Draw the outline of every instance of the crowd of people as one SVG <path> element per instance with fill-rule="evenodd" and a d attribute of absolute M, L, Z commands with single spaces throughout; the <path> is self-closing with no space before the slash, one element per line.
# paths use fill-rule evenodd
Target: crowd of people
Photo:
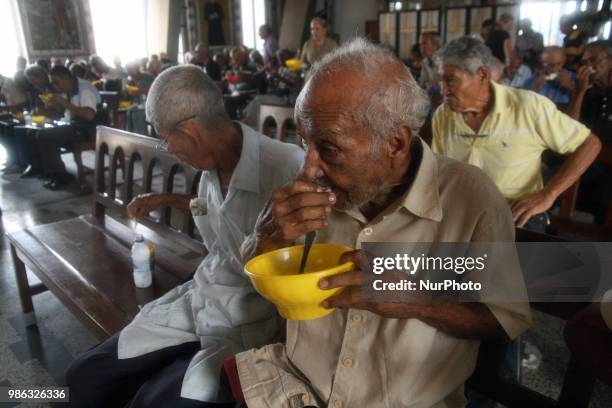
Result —
<path fill-rule="evenodd" d="M 176 64 L 163 53 L 128 62 L 124 65 L 116 57 L 111 66 L 99 56 L 93 55 L 86 60 L 40 59 L 28 66 L 24 57 L 18 57 L 16 71 L 13 77 L 0 77 L 0 97 L 3 103 L 3 110 L 18 114 L 36 115 L 51 119 L 63 120 L 63 126 L 51 129 L 0 128 L 0 140 L 7 152 L 8 160 L 3 171 L 7 174 L 22 173 L 22 177 L 42 177 L 45 188 L 62 189 L 71 179 L 61 160 L 60 148 L 75 142 L 94 138 L 95 124 L 108 124 L 108 114 L 104 110 L 100 92 L 117 92 L 132 103 L 122 126 L 133 132 L 152 135 L 153 131 L 148 128 L 144 113 L 144 105 L 149 88 L 156 77 L 166 69 Z M 254 127 L 257 123 L 260 103 L 293 104 L 303 82 L 302 72 L 336 47 L 337 43 L 327 36 L 327 22 L 323 16 L 317 15 L 311 21 L 311 37 L 303 46 L 300 52 L 280 48 L 270 26 L 264 25 L 259 28 L 259 35 L 264 41 L 263 53 L 241 46 L 217 48 L 217 52 L 211 52 L 206 44 L 200 43 L 183 55 L 184 63 L 200 67 L 218 86 L 227 97 L 226 106 L 232 119 L 240 119 Z M 298 60 L 304 65 L 298 69 L 287 67 L 286 62 L 291 59 Z M 65 79 L 66 88 L 60 88 L 55 85 Z"/>
<path fill-rule="evenodd" d="M 461 107 L 475 112 L 501 109 L 497 97 L 508 90 L 496 85 L 498 84 L 514 89 L 529 90 L 546 98 L 533 100 L 546 104 L 533 109 L 539 115 L 548 111 L 547 120 L 556 125 L 569 118 L 576 119 L 598 137 L 589 138 L 603 143 L 604 155 L 612 142 L 612 111 L 608 102 L 610 95 L 610 67 L 611 47 L 609 41 L 588 41 L 601 25 L 595 23 L 608 21 L 603 17 L 593 16 L 586 25 L 572 26 L 577 19 L 566 15 L 560 22 L 561 31 L 566 34 L 563 45 L 544 46 L 542 34 L 534 31 L 530 19 L 523 19 L 519 23 L 514 45 L 511 34 L 515 31 L 513 17 L 509 14 L 502 14 L 497 22 L 485 20 L 479 35 L 471 37 L 491 52 L 490 77 L 493 83 L 495 101 L 490 101 L 486 86 L 467 96 L 467 106 Z M 450 146 L 446 135 L 458 131 L 459 121 L 450 112 L 457 112 L 448 101 L 432 118 L 434 144 L 439 152 L 476 165 L 492 175 L 503 173 L 499 184 L 509 182 L 506 193 L 507 200 L 515 201 L 529 190 L 540 190 L 534 186 L 542 183 L 541 176 L 535 176 L 544 165 L 544 179 L 563 179 L 567 188 L 582 175 L 578 207 L 594 215 L 594 223 L 603 224 L 612 198 L 612 186 L 605 175 L 605 166 L 599 163 L 584 162 L 577 177 L 555 176 L 556 171 L 563 171 L 563 159 L 545 152 L 543 166 L 540 160 L 544 149 L 565 156 L 579 149 L 580 143 L 573 146 L 569 135 L 558 135 L 564 138 L 554 144 L 544 139 L 537 142 L 542 148 L 530 151 L 523 142 L 518 142 L 514 130 L 521 128 L 519 118 L 512 118 L 510 123 L 495 125 L 501 129 L 481 128 L 485 115 L 462 131 L 475 134 L 484 133 L 488 135 L 504 130 L 514 141 L 504 140 L 503 146 L 509 148 L 501 155 L 488 150 L 494 146 L 485 147 L 484 152 L 478 153 L 475 144 L 468 138 L 454 140 Z M 428 93 L 433 106 L 432 112 L 449 96 L 443 92 L 440 83 L 444 71 L 442 43 L 436 32 L 424 32 L 406 64 Z M 565 188 L 547 198 L 545 206 L 531 206 L 542 211 L 539 230 L 544 231 L 549 218 L 545 214 Z M 445 116 L 453 128 L 438 129 L 439 119 Z M 531 164 L 518 166 L 518 159 L 527 160 L 526 154 L 533 160 Z M 452 92 L 453 98 L 463 98 L 462 91 Z M 508 169 L 515 166 L 516 176 L 509 177 Z M 526 190 L 520 186 L 522 180 L 532 186 Z M 476 42 L 469 46 L 465 38 L 463 47 L 474 49 Z M 461 85 L 464 79 L 459 76 L 454 82 Z M 579 32 L 582 44 L 574 40 Z M 457 152 L 458 143 L 465 146 Z M 504 166 L 501 170 L 500 161 L 503 157 Z M 525 167 L 531 167 L 532 171 L 525 172 Z M 546 105 L 549 101 L 556 109 Z M 534 223 L 533 213 L 528 213 Z M 574 55 L 578 47 L 580 55 Z M 443 136 L 436 140 L 438 134 Z"/>
<path fill-rule="evenodd" d="M 519 269 L 507 264 L 495 271 L 497 282 L 511 281 L 515 302 L 373 302 L 363 295 L 361 244 L 367 242 L 513 242 L 516 226 L 546 233 L 548 214 L 561 194 L 581 177 L 586 179 L 584 194 L 597 223 L 602 221 L 611 197 L 610 179 L 594 160 L 610 142 L 612 117 L 608 101 L 611 90 L 612 49 L 608 41 L 577 43 L 570 27 L 564 46 L 546 46 L 527 20 L 520 21 L 521 33 L 512 45 L 513 17 L 504 13 L 497 22 L 485 21 L 480 38 L 466 35 L 443 44 L 437 33 L 423 32 L 408 62 L 401 62 L 390 50 L 358 37 L 339 46 L 327 36 L 328 23 L 319 15 L 310 22 L 311 36 L 298 55 L 306 67 L 296 73 L 286 63 L 298 53 L 280 49 L 268 25 L 258 30 L 265 42 L 263 55 L 239 46 L 211 55 L 205 44 L 198 44 L 182 65 L 172 66 L 163 55 L 133 64 L 109 66 L 98 57 L 67 66 L 56 61 L 24 67 L 23 75 L 30 87 L 20 104 L 40 104 L 37 96 L 53 88 L 52 101 L 39 109 L 57 109 L 74 127 L 60 137 L 44 130 L 30 134 L 16 150 L 30 150 L 28 174 L 56 175 L 64 172 L 58 146 L 90 132 L 101 99 L 94 85 L 133 86 L 146 95 L 145 116 L 167 150 L 203 173 L 197 196 L 155 193 L 137 197 L 128 206 L 128 216 L 138 219 L 160 206 L 189 209 L 209 251 L 192 279 L 145 306 L 127 327 L 76 359 L 66 372 L 74 406 L 113 406 L 234 407 L 237 400 L 252 407 L 389 406 L 457 407 L 466 405 L 463 385 L 474 369 L 480 340 L 492 338 L 514 339 L 533 324 Z M 357 250 L 344 255 L 342 261 L 354 261 L 355 270 L 318 281 L 320 289 L 345 288 L 341 294 L 324 302 L 323 307 L 338 309 L 326 317 L 309 321 L 280 321 L 272 305 L 258 295 L 242 271 L 246 261 L 259 254 L 298 243 L 305 234 L 316 231 L 316 241 L 347 245 Z M 263 136 L 244 123 L 257 117 L 257 105 L 278 98 L 295 106 L 296 126 L 305 149 Z M 567 332 L 575 352 L 585 352 L 589 333 L 598 340 L 592 347 L 612 347 L 612 312 L 598 306 L 589 308 L 589 331 Z M 258 93 L 244 111 L 228 109 L 227 99 Z M 552 160 L 543 172 L 542 156 L 548 150 L 567 157 L 556 166 Z M 612 385 L 609 360 L 594 370 Z M 567 329 L 583 330 L 579 320 Z M 423 132 L 430 122 L 431 141 Z"/>

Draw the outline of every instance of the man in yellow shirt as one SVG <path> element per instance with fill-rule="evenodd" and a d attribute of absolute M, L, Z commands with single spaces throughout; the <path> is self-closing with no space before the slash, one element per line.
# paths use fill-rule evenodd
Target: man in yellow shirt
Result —
<path fill-rule="evenodd" d="M 601 149 L 601 142 L 588 128 L 559 111 L 550 100 L 531 91 L 519 90 L 494 83 L 491 79 L 491 52 L 480 40 L 470 37 L 462 37 L 448 43 L 439 53 L 444 103 L 435 112 L 432 123 L 433 137 L 432 147 L 435 152 L 479 167 L 493 180 L 511 206 L 513 217 L 517 226 L 523 227 L 532 219 L 528 227 L 542 231 L 545 225 L 546 217 L 542 214 L 550 209 L 557 198 L 580 177 L 593 161 Z M 560 170 L 544 185 L 541 173 L 541 154 L 548 149 L 568 156 Z"/>

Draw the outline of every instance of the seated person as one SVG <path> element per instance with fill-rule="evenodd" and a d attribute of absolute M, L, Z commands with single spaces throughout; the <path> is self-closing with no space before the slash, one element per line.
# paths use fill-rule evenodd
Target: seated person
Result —
<path fill-rule="evenodd" d="M 222 78 L 221 73 L 221 69 L 219 65 L 211 58 L 209 53 L 208 48 L 205 44 L 200 42 L 196 46 L 194 51 L 194 55 L 190 63 L 199 66 L 215 81 L 221 81 Z"/>
<path fill-rule="evenodd" d="M 558 110 L 549 99 L 531 92 L 499 85 L 491 80 L 491 52 L 480 40 L 469 37 L 462 37 L 448 43 L 440 54 L 444 103 L 435 112 L 432 123 L 433 137 L 432 147 L 435 152 L 479 167 L 492 179 L 511 206 L 515 225 L 543 232 L 548 220 L 545 212 L 550 209 L 559 195 L 574 183 L 591 164 L 601 149 L 599 139 L 587 128 Z M 546 149 L 568 156 L 559 171 L 544 185 L 541 173 L 542 154 Z"/>
<path fill-rule="evenodd" d="M 31 167 L 28 171 L 30 176 L 37 174 L 44 174 L 49 179 L 42 185 L 46 188 L 53 190 L 61 188 L 71 179 L 66 172 L 65 166 L 61 158 L 61 147 L 74 142 L 90 140 L 95 137 L 96 116 L 101 100 L 100 95 L 95 87 L 87 81 L 74 77 L 65 66 L 56 66 L 51 69 L 49 76 L 53 85 L 59 93 L 52 96 L 50 106 L 58 106 L 64 109 L 63 121 L 70 125 L 51 128 L 45 128 L 34 131 L 33 158 Z"/>
<path fill-rule="evenodd" d="M 250 63 L 247 50 L 243 47 L 233 47 L 230 53 L 231 70 L 227 71 L 226 77 L 235 90 L 240 91 L 255 89 L 257 88 L 257 84 L 255 80 L 256 68 L 253 64 Z"/>
<path fill-rule="evenodd" d="M 272 89 L 269 93 L 256 95 L 243 110 L 242 122 L 256 128 L 259 122 L 260 111 L 261 105 L 294 106 L 301 82 L 298 73 L 291 70 L 286 67 L 286 61 L 294 57 L 295 53 L 287 49 L 282 49 L 277 52 L 280 68 L 276 71 L 271 73 L 268 79 L 268 87 Z"/>
<path fill-rule="evenodd" d="M 263 59 L 262 55 L 255 49 L 250 51 L 249 56 L 249 61 L 250 65 L 255 67 L 257 71 L 262 71 L 266 69 L 266 66 Z"/>
<path fill-rule="evenodd" d="M 40 95 L 58 92 L 50 82 L 48 71 L 36 64 L 27 67 L 23 73 L 25 80 L 23 87 L 26 91 L 28 100 L 24 109 L 28 109 L 32 114 L 43 115 L 53 119 L 61 118 L 64 112 L 63 106 L 55 105 L 51 105 L 47 106 L 40 97 Z M 34 163 L 35 137 L 36 132 L 25 128 L 14 128 L 16 152 L 19 158 L 20 166 L 25 167 L 21 177 L 26 178 L 39 175 L 40 163 Z"/>
<path fill-rule="evenodd" d="M 126 66 L 128 75 L 128 92 L 132 101 L 135 106 L 127 111 L 127 130 L 133 132 L 145 135 L 148 134 L 145 114 L 144 109 L 144 103 L 150 87 L 153 82 L 154 78 L 151 74 L 140 71 L 140 65 L 138 61 L 127 62 Z"/>
<path fill-rule="evenodd" d="M 74 62 L 76 63 L 72 63 L 69 67 L 69 70 L 73 76 L 82 79 L 86 80 L 86 70 L 81 64 Z"/>
<path fill-rule="evenodd" d="M 38 65 L 29 65 L 24 71 L 25 78 L 26 78 L 30 85 L 28 95 L 28 106 L 31 111 L 37 111 L 37 113 L 44 114 L 46 108 L 44 103 L 39 96 L 46 93 L 51 93 L 55 91 L 49 79 L 49 75 L 48 71 Z M 55 110 L 54 113 L 57 114 L 62 111 Z"/>
<path fill-rule="evenodd" d="M 517 88 L 524 88 L 526 83 L 532 77 L 532 70 L 525 64 L 523 64 L 522 59 L 516 51 L 511 54 L 509 64 L 504 68 L 501 84 Z"/>
<path fill-rule="evenodd" d="M 604 41 L 597 41 L 587 45 L 582 58 L 582 65 L 577 73 L 577 80 L 576 91 L 573 96 L 568 109 L 568 114 L 583 123 L 602 139 L 604 156 L 612 158 L 612 46 Z M 595 217 L 594 222 L 601 225 L 605 223 L 609 207 L 612 200 L 612 179 L 610 175 L 610 166 L 599 160 L 584 174 L 580 181 L 580 190 L 576 207 L 593 213 Z"/>
<path fill-rule="evenodd" d="M 265 344 L 277 332 L 279 320 L 274 307 L 257 294 L 244 274 L 239 249 L 242 242 L 252 232 L 259 213 L 269 199 L 272 190 L 284 185 L 294 177 L 302 164 L 303 152 L 300 148 L 271 139 L 228 119 L 218 86 L 199 68 L 191 66 L 170 67 L 160 74 L 151 87 L 147 101 L 147 116 L 162 140 L 161 145 L 188 165 L 203 170 L 197 198 L 179 194 L 155 193 L 137 197 L 128 207 L 129 217 L 140 218 L 159 206 L 190 209 L 208 252 L 192 279 L 145 306 L 129 325 L 120 332 L 76 359 L 67 371 L 67 382 L 71 390 L 71 403 L 77 407 L 214 407 L 232 407 L 219 384 L 219 374 L 223 359 L 240 351 Z"/>
<path fill-rule="evenodd" d="M 529 80 L 524 85 L 525 89 L 529 89 L 547 97 L 561 109 L 565 109 L 569 103 L 575 88 L 574 78 L 574 74 L 563 67 L 565 63 L 565 53 L 563 49 L 559 47 L 546 47 L 541 56 L 541 63 L 542 69 L 535 72 Z"/>
<path fill-rule="evenodd" d="M 338 45 L 335 40 L 327 37 L 328 25 L 327 20 L 322 16 L 316 16 L 311 20 L 310 27 L 311 37 L 303 45 L 300 57 L 301 61 L 309 65 L 313 64 L 320 60 L 323 56 L 334 50 Z"/>
<path fill-rule="evenodd" d="M 430 242 L 513 241 L 514 226 L 507 206 L 496 188 L 479 169 L 434 154 L 417 135 L 430 107 L 427 96 L 412 77 L 408 69 L 390 51 L 358 38 L 336 50 L 321 63 L 315 65 L 296 105 L 297 128 L 308 146 L 302 175 L 290 185 L 275 191 L 267 210 L 260 216 L 255 233 L 243 246 L 245 256 L 293 245 L 298 238 L 311 231 L 317 231 L 316 241 L 347 245 L 359 249 L 364 242 Z M 515 338 L 530 325 L 529 304 L 517 302 L 512 304 L 443 302 L 371 302 L 364 300 L 358 250 L 345 254 L 342 260 L 355 260 L 358 269 L 318 281 L 319 287 L 325 289 L 345 287 L 341 294 L 324 302 L 323 307 L 338 307 L 331 314 L 315 320 L 287 321 L 287 344 L 274 344 L 238 354 L 235 358 L 241 391 L 249 407 L 288 407 L 292 406 L 337 407 L 417 407 L 464 407 L 463 384 L 474 370 L 480 340 L 488 337 Z M 507 268 L 500 273 L 507 279 L 523 280 L 519 269 Z"/>
<path fill-rule="evenodd" d="M 126 89 L 127 73 L 123 70 L 119 70 L 116 68 L 110 67 L 100 56 L 92 55 L 89 60 L 90 65 L 94 74 L 104 80 L 104 90 L 109 91 L 115 91 L 120 92 Z"/>
<path fill-rule="evenodd" d="M 222 76 L 222 77 L 229 68 L 229 62 L 225 57 L 224 53 L 220 52 L 214 55 L 213 60 L 220 68 Z"/>

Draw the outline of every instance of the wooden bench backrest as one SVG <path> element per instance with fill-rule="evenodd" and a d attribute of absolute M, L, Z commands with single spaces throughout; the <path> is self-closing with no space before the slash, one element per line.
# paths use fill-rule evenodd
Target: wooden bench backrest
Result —
<path fill-rule="evenodd" d="M 120 214 L 126 214 L 126 206 L 134 197 L 134 190 L 135 164 L 139 159 L 144 173 L 142 183 L 144 192 L 151 192 L 154 166 L 158 164 L 163 174 L 162 192 L 174 193 L 174 176 L 182 169 L 184 173 L 187 190 L 177 193 L 197 195 L 200 172 L 181 162 L 172 154 L 156 149 L 159 140 L 149 137 L 103 126 L 99 126 L 97 130 L 96 147 L 96 160 L 94 182 L 94 216 L 103 217 L 107 209 L 115 210 Z M 199 253 L 205 253 L 204 245 L 198 240 L 194 238 L 194 226 L 192 217 L 186 212 L 181 227 L 177 229 L 172 227 L 170 222 L 171 212 L 170 208 L 164 208 L 159 219 L 147 216 L 139 222 L 158 233 L 166 235 L 171 239 Z M 120 170 L 123 176 L 121 198 L 116 196 L 117 186 L 117 175 Z M 104 156 L 108 156 L 109 164 L 107 172 Z"/>
<path fill-rule="evenodd" d="M 260 106 L 259 129 L 262 134 L 269 136 L 269 128 L 272 121 L 276 124 L 276 138 L 284 142 L 287 135 L 287 126 L 293 123 L 294 112 L 294 108 L 290 106 L 262 105 Z"/>

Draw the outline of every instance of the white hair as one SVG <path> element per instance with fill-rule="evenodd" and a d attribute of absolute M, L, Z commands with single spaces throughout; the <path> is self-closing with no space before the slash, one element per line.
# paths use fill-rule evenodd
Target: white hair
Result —
<path fill-rule="evenodd" d="M 146 118 L 156 129 L 174 129 L 177 123 L 189 118 L 195 118 L 204 126 L 208 128 L 217 128 L 229 121 L 224 105 L 223 97 L 216 83 L 199 67 L 190 65 L 170 67 L 159 74 L 151 86 L 147 97 L 146 108 Z"/>
<path fill-rule="evenodd" d="M 375 45 L 363 38 L 356 38 L 326 55 L 312 67 L 309 82 L 314 81 L 319 77 L 331 72 L 342 70 L 357 72 L 363 80 L 367 95 L 367 101 L 357 107 L 357 112 L 353 112 L 354 116 L 363 120 L 363 124 L 371 130 L 375 136 L 373 148 L 377 148 L 381 141 L 389 138 L 396 133 L 401 125 L 409 126 L 414 136 L 418 133 L 424 122 L 429 111 L 429 100 L 425 92 L 421 89 L 412 76 L 408 68 L 404 65 L 388 49 Z M 296 105 L 296 114 L 300 113 L 307 98 L 309 91 L 302 91 L 299 96 Z M 389 77 L 389 67 L 394 65 L 401 66 L 401 74 Z"/>
<path fill-rule="evenodd" d="M 454 65 L 460 69 L 473 75 L 482 67 L 491 72 L 492 62 L 492 53 L 482 40 L 471 36 L 464 36 L 451 41 L 436 53 L 436 57 L 440 60 L 442 64 L 447 64 Z"/>

